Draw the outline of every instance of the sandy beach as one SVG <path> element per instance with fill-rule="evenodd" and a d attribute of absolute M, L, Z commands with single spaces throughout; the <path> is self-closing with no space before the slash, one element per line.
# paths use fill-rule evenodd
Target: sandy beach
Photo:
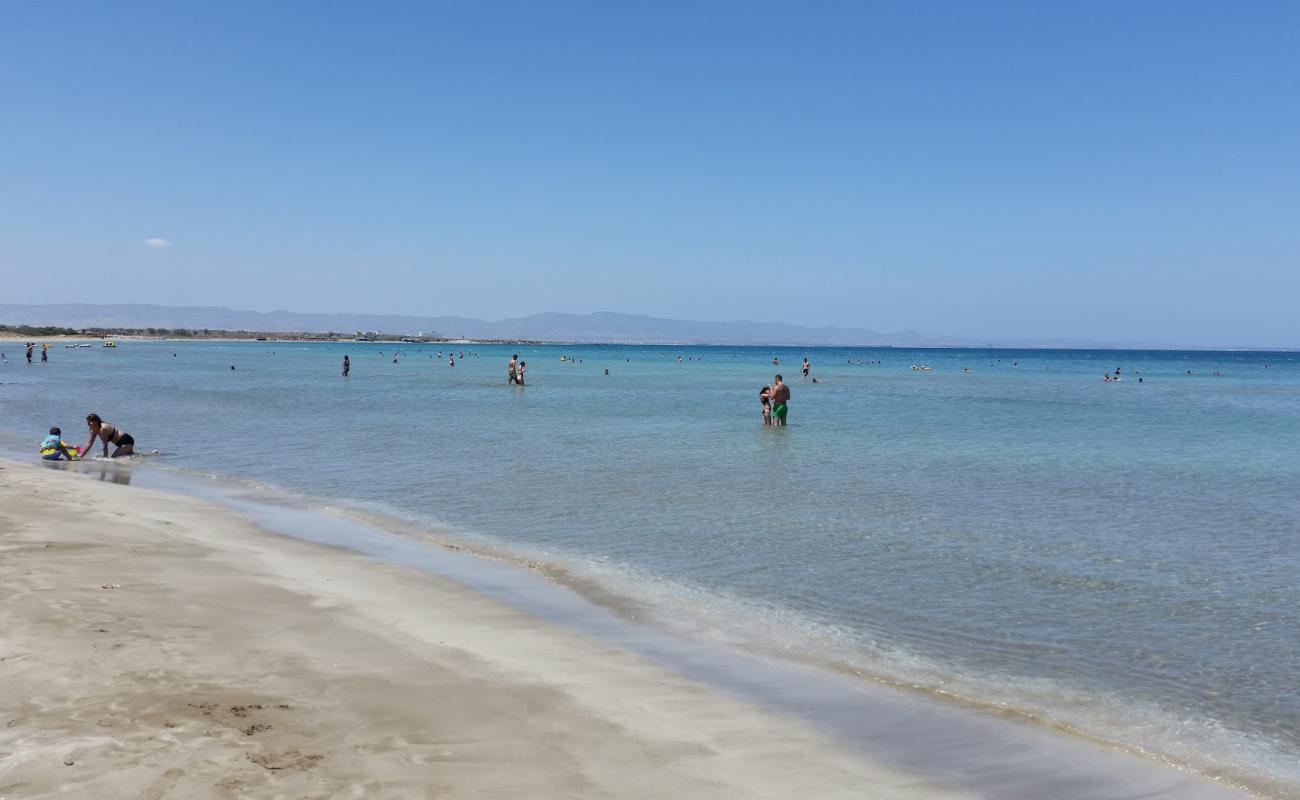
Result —
<path fill-rule="evenodd" d="M 802 724 L 717 695 L 634 656 L 538 621 L 444 579 L 266 533 L 234 513 L 200 500 L 109 483 L 36 465 L 1 462 L 0 467 L 0 551 L 5 577 L 0 593 L 0 710 L 0 798 L 64 796 L 115 798 L 574 797 L 951 797 L 957 794 L 873 763 Z"/>

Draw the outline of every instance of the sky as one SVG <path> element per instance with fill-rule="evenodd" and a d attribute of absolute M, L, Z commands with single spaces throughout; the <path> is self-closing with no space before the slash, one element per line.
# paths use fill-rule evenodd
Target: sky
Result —
<path fill-rule="evenodd" d="M 273 310 L 459 315 L 495 320 L 546 311 L 641 313 L 681 319 L 766 320 L 981 338 L 1077 338 L 1222 346 L 1300 346 L 1300 3 L 1292 2 L 717 2 L 0 3 L 0 303 L 131 302 Z"/>

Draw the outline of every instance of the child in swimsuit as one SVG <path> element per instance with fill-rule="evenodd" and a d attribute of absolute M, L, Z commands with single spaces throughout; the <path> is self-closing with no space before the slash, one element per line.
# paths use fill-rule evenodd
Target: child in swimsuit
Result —
<path fill-rule="evenodd" d="M 763 421 L 765 426 L 771 426 L 772 422 L 771 416 L 772 412 L 770 398 L 770 386 L 766 385 L 759 391 L 759 397 L 762 408 L 762 413 Z"/>
<path fill-rule="evenodd" d="M 64 458 L 68 460 L 74 460 L 80 453 L 75 446 L 64 443 L 61 439 L 61 429 L 57 427 L 52 427 L 40 446 L 41 459 L 55 461 Z"/>

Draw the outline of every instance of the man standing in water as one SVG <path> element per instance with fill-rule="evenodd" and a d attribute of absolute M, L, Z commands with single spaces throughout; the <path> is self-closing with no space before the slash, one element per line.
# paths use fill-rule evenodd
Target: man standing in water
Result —
<path fill-rule="evenodd" d="M 345 354 L 343 358 L 342 367 L 342 376 L 346 378 L 349 374 L 350 368 L 350 361 L 349 356 Z"/>
<path fill-rule="evenodd" d="M 804 357 L 802 365 L 802 376 L 805 380 L 808 378 L 810 370 L 810 365 L 809 361 L 807 357 Z"/>
<path fill-rule="evenodd" d="M 33 344 L 29 341 L 26 345 L 26 360 L 28 364 L 32 364 L 33 352 Z"/>
<path fill-rule="evenodd" d="M 773 425 L 779 427 L 785 427 L 788 410 L 788 403 L 791 393 L 788 385 L 784 384 L 782 375 L 777 374 L 770 393 L 772 405 L 772 411 Z"/>
<path fill-rule="evenodd" d="M 514 353 L 508 363 L 508 385 L 512 385 L 518 383 L 518 355 Z"/>

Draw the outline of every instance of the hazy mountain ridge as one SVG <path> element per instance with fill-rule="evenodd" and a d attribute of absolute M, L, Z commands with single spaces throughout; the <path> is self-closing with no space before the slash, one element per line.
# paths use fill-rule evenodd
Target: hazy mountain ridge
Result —
<path fill-rule="evenodd" d="M 601 312 L 590 314 L 543 313 L 498 321 L 487 321 L 457 316 L 430 316 L 240 311 L 217 307 L 178 307 L 137 304 L 106 305 L 90 304 L 56 304 L 48 305 L 0 305 L 0 323 L 15 325 L 54 325 L 77 328 L 92 327 L 177 328 L 279 332 L 304 331 L 351 334 L 357 331 L 375 331 L 394 335 L 435 334 L 455 338 L 496 339 L 529 339 L 564 342 L 670 343 L 709 344 L 803 344 L 807 345 L 944 344 L 949 341 L 908 332 L 893 335 L 852 328 L 812 328 L 776 322 L 764 323 L 750 321 L 708 322 L 663 319 L 650 316 Z"/>
<path fill-rule="evenodd" d="M 215 307 L 178 307 L 143 304 L 60 304 L 34 305 L 0 304 L 0 324 L 72 327 L 173 328 L 275 332 L 332 332 L 349 336 L 358 331 L 376 331 L 393 336 L 435 334 L 450 338 L 483 339 L 523 339 L 559 342 L 592 343 L 763 345 L 946 347 L 1050 347 L 1104 349 L 1122 345 L 1085 340 L 996 340 L 930 336 L 908 330 L 891 334 L 860 328 L 810 327 L 778 322 L 737 321 L 717 322 L 666 319 L 642 315 L 605 312 L 574 314 L 551 312 L 495 321 L 453 316 L 426 316 L 349 313 L 254 312 Z M 1129 348 L 1176 349 L 1180 346 L 1163 343 L 1126 343 Z"/>

